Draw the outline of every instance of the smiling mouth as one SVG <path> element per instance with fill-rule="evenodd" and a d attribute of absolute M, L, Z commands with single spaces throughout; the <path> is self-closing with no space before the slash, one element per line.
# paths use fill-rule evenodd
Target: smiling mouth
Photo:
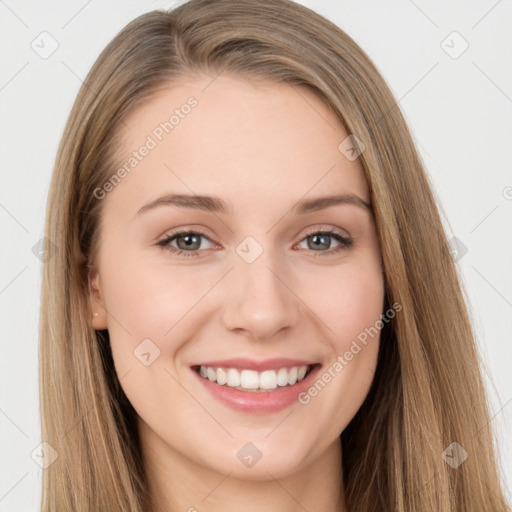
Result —
<path fill-rule="evenodd" d="M 321 366 L 318 364 L 277 368 L 259 372 L 255 370 L 230 368 L 212 367 L 201 365 L 194 366 L 191 368 L 203 378 L 219 385 L 241 391 L 258 393 L 272 391 L 284 388 L 290 388 L 307 377 L 314 367 Z"/>

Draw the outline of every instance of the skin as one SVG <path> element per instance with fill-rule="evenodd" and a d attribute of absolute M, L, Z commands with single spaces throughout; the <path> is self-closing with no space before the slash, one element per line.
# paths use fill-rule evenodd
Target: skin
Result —
<path fill-rule="evenodd" d="M 294 217 L 288 212 L 298 200 L 338 193 L 353 193 L 369 203 L 369 193 L 359 160 L 350 161 L 337 147 L 348 135 L 325 104 L 306 89 L 223 74 L 212 81 L 212 76 L 193 75 L 161 91 L 127 116 L 120 151 L 124 162 L 171 112 L 193 95 L 199 103 L 104 199 L 98 251 L 90 277 L 94 329 L 108 329 L 116 371 L 124 391 L 137 412 L 144 459 L 156 511 L 262 511 L 344 510 L 340 435 L 363 403 L 375 374 L 379 340 L 376 336 L 306 406 L 297 402 L 277 413 L 257 414 L 236 412 L 210 396 L 189 366 L 201 361 L 237 357 L 260 359 L 286 357 L 316 361 L 329 368 L 365 328 L 374 325 L 383 311 L 384 283 L 379 245 L 372 212 L 358 205 L 344 204 Z M 230 206 L 228 213 L 215 213 L 166 205 L 136 215 L 140 208 L 166 192 L 221 196 Z M 156 244 L 177 228 L 200 229 L 207 235 L 194 247 L 200 256 L 184 257 Z M 334 254 L 340 243 L 331 236 L 319 250 L 307 235 L 332 228 L 353 239 L 353 244 Z M 248 264 L 235 250 L 246 237 L 251 235 L 264 250 L 254 262 Z M 147 367 L 133 353 L 142 340 L 150 338 L 161 354 Z M 240 462 L 236 453 L 249 441 L 261 451 L 263 457 L 250 469 Z M 185 243 L 175 238 L 170 246 L 184 250 Z"/>

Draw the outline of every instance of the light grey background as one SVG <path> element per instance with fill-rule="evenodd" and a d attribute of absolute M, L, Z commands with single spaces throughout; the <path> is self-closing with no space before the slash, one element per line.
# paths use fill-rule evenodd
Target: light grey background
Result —
<path fill-rule="evenodd" d="M 338 24 L 364 48 L 390 85 L 410 126 L 440 202 L 447 228 L 468 250 L 457 263 L 468 296 L 486 378 L 505 485 L 512 489 L 512 337 L 512 170 L 512 0 L 452 1 L 399 0 L 389 1 L 300 1 Z M 1 43 L 0 88 L 1 149 L 0 226 L 2 241 L 2 264 L 0 268 L 0 309 L 2 334 L 0 364 L 0 511 L 38 511 L 42 470 L 30 456 L 40 443 L 38 399 L 37 338 L 41 263 L 31 250 L 42 237 L 46 198 L 57 146 L 79 86 L 102 49 L 125 24 L 145 11 L 174 5 L 163 1 L 30 1 L 0 0 L 0 39 Z M 47 57 L 52 44 L 59 44 L 55 52 Z"/>

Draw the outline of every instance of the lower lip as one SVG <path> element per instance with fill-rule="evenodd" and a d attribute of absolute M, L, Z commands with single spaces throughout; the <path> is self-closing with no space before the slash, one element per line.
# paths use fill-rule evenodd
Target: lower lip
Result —
<path fill-rule="evenodd" d="M 192 369 L 193 372 L 211 394 L 222 403 L 233 409 L 243 412 L 265 414 L 279 411 L 284 409 L 297 401 L 299 394 L 306 391 L 311 385 L 311 383 L 320 369 L 320 365 L 316 365 L 303 380 L 291 386 L 278 387 L 274 390 L 266 392 L 246 392 L 212 382 L 208 379 L 201 376 L 196 371 Z"/>

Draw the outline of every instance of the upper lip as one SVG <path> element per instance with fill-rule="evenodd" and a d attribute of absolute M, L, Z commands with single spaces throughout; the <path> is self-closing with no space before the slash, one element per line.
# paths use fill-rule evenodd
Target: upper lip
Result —
<path fill-rule="evenodd" d="M 227 368 L 232 368 L 241 370 L 245 369 L 254 370 L 259 372 L 267 370 L 278 369 L 286 367 L 288 368 L 302 366 L 311 366 L 317 364 L 316 362 L 294 359 L 284 358 L 275 358 L 258 361 L 246 358 L 233 358 L 223 360 L 207 361 L 199 363 L 193 366 L 197 367 L 201 366 Z"/>

